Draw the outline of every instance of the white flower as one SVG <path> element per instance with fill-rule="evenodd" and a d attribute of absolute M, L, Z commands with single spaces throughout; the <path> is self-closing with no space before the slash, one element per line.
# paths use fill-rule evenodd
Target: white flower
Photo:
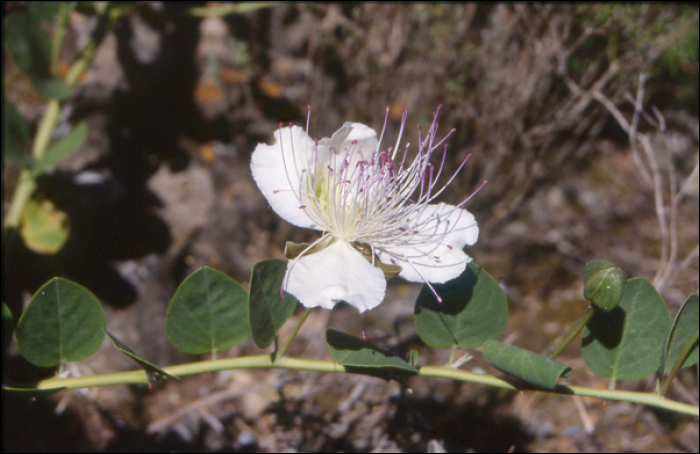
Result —
<path fill-rule="evenodd" d="M 445 162 L 446 144 L 437 171 L 430 161 L 433 153 L 448 137 L 435 144 L 437 111 L 427 136 L 422 139 L 418 128 L 420 148 L 410 164 L 406 162 L 410 143 L 400 152 L 400 143 L 407 116 L 405 109 L 396 146 L 380 152 L 380 143 L 374 130 L 360 123 L 347 123 L 330 138 L 314 140 L 300 126 L 282 127 L 274 133 L 275 142 L 271 145 L 259 144 L 253 153 L 251 167 L 254 179 L 274 210 L 291 224 L 321 231 L 321 237 L 289 261 L 283 289 L 296 297 L 306 306 L 331 308 L 341 300 L 354 306 L 361 312 L 374 308 L 384 299 L 386 280 L 383 268 L 400 268 L 399 276 L 413 282 L 443 283 L 460 275 L 471 260 L 463 251 L 464 245 L 474 245 L 478 236 L 478 228 L 474 216 L 461 207 L 469 198 L 458 205 L 430 204 L 454 178 L 464 165 L 465 160 L 441 189 L 435 190 Z"/>

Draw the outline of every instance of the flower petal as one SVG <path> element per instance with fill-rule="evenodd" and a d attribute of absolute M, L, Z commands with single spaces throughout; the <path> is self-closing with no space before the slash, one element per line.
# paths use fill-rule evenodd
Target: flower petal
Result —
<path fill-rule="evenodd" d="M 370 160 L 378 148 L 378 141 L 376 132 L 371 128 L 363 124 L 346 122 L 328 141 L 328 147 L 335 148 L 336 152 L 344 154 L 349 150 L 354 147 L 355 151 L 348 156 L 350 160 L 349 164 L 351 169 L 355 168 L 358 161 L 365 160 Z M 352 144 L 357 141 L 356 145 Z"/>
<path fill-rule="evenodd" d="M 376 133 L 372 128 L 360 123 L 355 123 L 347 122 L 337 131 L 336 131 L 330 139 L 330 146 L 334 147 L 339 151 L 343 151 L 342 146 L 349 146 L 352 142 L 357 141 L 360 149 L 364 150 L 368 150 L 373 153 L 376 149 L 378 142 Z"/>
<path fill-rule="evenodd" d="M 288 276 L 285 290 L 293 295 L 306 307 L 316 307 L 333 308 L 337 302 L 344 301 L 357 308 L 360 313 L 375 307 L 382 302 L 386 289 L 386 281 L 383 273 L 380 269 L 373 266 L 356 250 L 349 243 L 342 241 L 337 241 L 321 251 L 310 255 L 306 255 L 295 261 L 289 261 L 287 269 Z"/>
<path fill-rule="evenodd" d="M 271 145 L 259 144 L 254 151 L 251 160 L 251 168 L 252 174 L 259 188 L 275 211 L 283 218 L 292 224 L 302 227 L 313 228 L 317 227 L 302 207 L 306 204 L 306 200 L 300 200 L 306 192 L 301 190 L 302 178 L 302 173 L 308 170 L 308 158 L 312 153 L 314 142 L 306 133 L 304 129 L 296 126 L 280 128 L 274 134 L 275 142 Z"/>
<path fill-rule="evenodd" d="M 395 245 L 385 246 L 378 258 L 385 263 L 395 263 L 402 267 L 400 276 L 410 281 L 421 282 L 443 283 L 460 275 L 472 259 L 462 251 L 464 246 L 474 244 L 478 237 L 478 227 L 473 215 L 464 209 L 442 203 L 435 205 L 428 205 L 414 216 L 413 225 L 409 224 L 403 237 L 398 238 Z"/>

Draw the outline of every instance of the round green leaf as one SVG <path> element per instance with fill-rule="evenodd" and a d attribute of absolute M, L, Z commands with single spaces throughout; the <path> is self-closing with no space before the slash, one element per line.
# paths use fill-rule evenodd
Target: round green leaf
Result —
<path fill-rule="evenodd" d="M 622 296 L 627 279 L 626 273 L 618 267 L 607 260 L 601 259 L 596 259 L 587 263 L 584 269 L 584 294 L 585 298 L 591 301 L 596 307 L 605 311 L 609 311 L 616 307 Z"/>
<path fill-rule="evenodd" d="M 496 281 L 485 271 L 472 262 L 461 276 L 446 283 L 432 285 L 443 301 L 438 301 L 428 286 L 424 286 L 417 299 L 414 311 L 414 318 L 417 331 L 422 340 L 430 347 L 445 349 L 456 345 L 466 348 L 474 348 L 482 345 L 488 339 L 494 339 L 500 336 L 506 326 L 508 314 L 507 301 L 505 295 Z"/>
<path fill-rule="evenodd" d="M 664 355 L 662 361 L 662 367 L 664 372 L 670 372 L 689 343 L 696 339 L 694 345 L 686 357 L 681 367 L 685 368 L 693 365 L 699 361 L 699 354 L 697 337 L 699 330 L 699 299 L 697 294 L 692 294 L 686 300 L 676 316 L 671 329 L 664 344 Z"/>
<path fill-rule="evenodd" d="M 40 288 L 30 301 L 19 321 L 16 334 L 17 347 L 22 355 L 32 364 L 42 367 L 50 367 L 68 361 L 76 361 L 89 357 L 99 349 L 105 337 L 106 319 L 99 300 L 87 289 L 66 279 L 54 278 Z"/>
<path fill-rule="evenodd" d="M 345 366 L 349 372 L 378 376 L 387 379 L 399 376 L 418 374 L 417 369 L 402 359 L 377 347 L 370 343 L 360 339 L 329 328 L 326 333 L 326 339 L 330 351 L 337 362 Z"/>
<path fill-rule="evenodd" d="M 632 380 L 642 379 L 658 369 L 665 338 L 671 326 L 671 319 L 667 306 L 652 284 L 644 278 L 633 278 L 628 281 L 621 301 L 618 306 L 608 312 L 597 310 L 585 328 L 582 343 L 584 359 L 589 369 L 599 376 L 615 379 Z"/>
<path fill-rule="evenodd" d="M 184 352 L 194 354 L 225 350 L 245 340 L 249 335 L 247 295 L 241 285 L 223 273 L 208 267 L 202 267 L 190 275 L 183 281 L 174 295 L 166 315 L 166 335 L 173 346 Z"/>
<path fill-rule="evenodd" d="M 492 340 L 487 340 L 484 345 L 483 352 L 484 358 L 487 363 L 503 372 L 520 379 L 535 386 L 552 390 L 560 377 L 568 377 L 571 372 L 571 368 L 559 362 L 531 351 L 526 350 Z"/>
<path fill-rule="evenodd" d="M 250 320 L 250 326 L 253 339 L 257 346 L 261 348 L 266 348 L 272 343 L 278 331 L 294 312 L 298 304 L 298 300 L 287 292 L 281 293 L 282 284 L 287 265 L 285 261 L 277 259 L 268 259 L 257 263 L 253 267 L 250 284 L 249 312 Z"/>

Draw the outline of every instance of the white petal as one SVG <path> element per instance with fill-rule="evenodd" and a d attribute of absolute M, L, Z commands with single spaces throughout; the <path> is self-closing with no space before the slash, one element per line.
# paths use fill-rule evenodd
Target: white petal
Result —
<path fill-rule="evenodd" d="M 289 261 L 287 269 L 288 274 L 287 285 L 285 290 L 293 295 L 306 307 L 315 307 L 319 306 L 330 309 L 339 301 L 345 301 L 358 309 L 360 313 L 373 308 L 382 302 L 386 289 L 386 281 L 383 273 L 380 269 L 373 266 L 363 257 L 361 253 L 351 247 L 347 242 L 337 241 L 321 251 L 310 255 L 304 256 L 297 261 Z"/>
<path fill-rule="evenodd" d="M 361 160 L 371 160 L 372 154 L 376 152 L 378 147 L 378 141 L 376 132 L 371 128 L 363 124 L 346 122 L 329 140 L 328 145 L 333 148 L 339 153 L 344 153 L 354 147 L 355 151 L 350 157 L 351 168 L 355 168 L 356 163 Z M 356 145 L 352 144 L 356 141 Z"/>
<path fill-rule="evenodd" d="M 301 190 L 302 172 L 307 171 L 308 158 L 312 153 L 314 142 L 302 128 L 295 126 L 282 128 L 274 133 L 275 142 L 271 145 L 259 144 L 254 151 L 251 160 L 251 168 L 252 174 L 259 188 L 275 211 L 283 218 L 292 224 L 302 227 L 316 227 L 302 207 L 307 202 L 299 197 L 306 198 Z"/>
<path fill-rule="evenodd" d="M 385 263 L 395 263 L 403 267 L 400 276 L 410 281 L 421 282 L 443 283 L 460 275 L 472 259 L 463 252 L 464 245 L 473 245 L 478 237 L 478 227 L 473 215 L 461 208 L 441 203 L 436 205 L 428 205 L 414 220 L 414 225 L 409 225 L 407 229 L 408 233 L 404 241 L 397 240 L 396 245 L 387 246 L 378 258 Z"/>

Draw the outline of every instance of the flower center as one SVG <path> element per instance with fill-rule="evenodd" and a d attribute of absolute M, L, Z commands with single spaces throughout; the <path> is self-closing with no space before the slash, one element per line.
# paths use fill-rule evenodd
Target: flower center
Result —
<path fill-rule="evenodd" d="M 325 143 L 315 142 L 303 172 L 300 199 L 309 201 L 301 207 L 323 231 L 340 240 L 363 243 L 380 250 L 388 244 L 424 242 L 426 238 L 418 237 L 418 226 L 441 221 L 421 216 L 426 207 L 445 187 L 435 192 L 435 186 L 444 166 L 446 151 L 446 145 L 437 174 L 430 160 L 435 149 L 439 147 L 451 133 L 435 143 L 438 123 L 434 122 L 424 139 L 419 136 L 420 147 L 413 161 L 407 166 L 408 143 L 403 149 L 401 160 L 395 160 L 408 113 L 404 112 L 399 136 L 396 146 L 385 151 L 360 149 L 357 141 L 342 144 L 343 149 L 338 150 Z M 452 178 L 461 170 L 461 165 Z"/>
<path fill-rule="evenodd" d="M 310 207 L 314 217 L 322 228 L 336 238 L 349 242 L 356 241 L 362 225 L 362 218 L 367 215 L 364 200 L 367 193 L 367 184 L 370 177 L 364 168 L 368 165 L 367 161 L 352 159 L 357 146 L 355 141 L 347 151 L 341 153 L 332 148 L 327 150 L 332 159 L 327 165 L 318 167 L 314 173 L 310 173 L 307 183 L 309 193 L 313 202 Z M 355 168 L 352 168 L 354 162 Z M 314 153 L 318 152 L 317 148 Z"/>

